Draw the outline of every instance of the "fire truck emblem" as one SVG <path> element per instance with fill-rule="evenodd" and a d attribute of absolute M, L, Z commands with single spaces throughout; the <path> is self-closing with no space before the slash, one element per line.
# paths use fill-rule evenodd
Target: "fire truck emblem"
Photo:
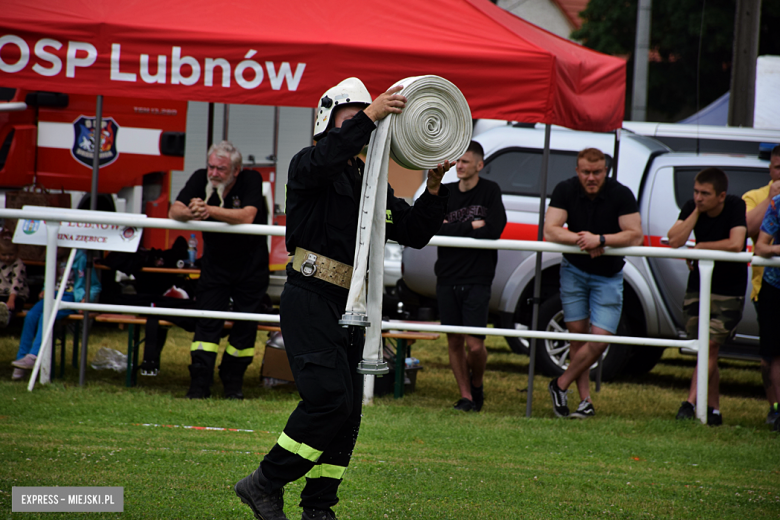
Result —
<path fill-rule="evenodd" d="M 74 142 L 71 150 L 73 158 L 91 169 L 95 150 L 95 142 L 94 133 L 96 121 L 94 117 L 81 116 L 74 123 Z M 100 134 L 99 161 L 100 167 L 106 166 L 114 162 L 119 156 L 116 145 L 117 136 L 119 128 L 113 118 L 102 118 L 102 128 Z"/>

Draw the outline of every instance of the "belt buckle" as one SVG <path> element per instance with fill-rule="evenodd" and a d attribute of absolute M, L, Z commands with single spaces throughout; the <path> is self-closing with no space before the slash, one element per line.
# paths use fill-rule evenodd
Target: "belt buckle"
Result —
<path fill-rule="evenodd" d="M 314 275 L 317 269 L 315 263 L 318 256 L 312 253 L 308 253 L 305 261 L 301 265 L 300 271 L 303 276 L 310 277 Z"/>

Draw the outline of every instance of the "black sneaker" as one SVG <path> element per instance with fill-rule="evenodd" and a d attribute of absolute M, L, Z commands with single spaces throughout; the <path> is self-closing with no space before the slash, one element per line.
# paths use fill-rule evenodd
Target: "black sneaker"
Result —
<path fill-rule="evenodd" d="M 268 483 L 259 468 L 254 472 L 237 483 L 234 488 L 237 495 L 243 503 L 249 506 L 254 514 L 256 519 L 261 520 L 288 520 L 283 511 L 283 488 L 269 494 L 263 491 L 262 487 Z"/>
<path fill-rule="evenodd" d="M 687 401 L 684 401 L 681 405 L 677 413 L 676 418 L 678 420 L 695 419 L 695 409 L 694 405 Z"/>
<path fill-rule="evenodd" d="M 778 415 L 778 416 L 775 420 L 773 426 L 773 431 L 776 432 L 780 433 L 780 415 Z"/>
<path fill-rule="evenodd" d="M 567 391 L 561 390 L 557 383 L 558 379 L 556 378 L 549 383 L 548 389 L 552 398 L 554 412 L 557 417 L 568 417 L 570 413 L 567 404 Z"/>
<path fill-rule="evenodd" d="M 778 417 L 780 417 L 780 408 L 778 408 L 778 403 L 774 403 L 769 409 L 766 420 L 766 424 L 773 425 Z"/>
<path fill-rule="evenodd" d="M 320 509 L 312 509 L 304 508 L 302 515 L 302 520 L 336 520 L 336 516 L 334 512 L 329 508 L 324 510 Z"/>
<path fill-rule="evenodd" d="M 452 407 L 456 410 L 466 412 L 470 412 L 476 410 L 474 402 L 466 398 L 462 398 Z"/>
<path fill-rule="evenodd" d="M 574 418 L 582 419 L 596 416 L 595 415 L 595 410 L 591 402 L 586 400 L 582 400 L 579 405 L 576 411 L 572 412 L 570 416 Z"/>
<path fill-rule="evenodd" d="M 722 426 L 723 422 L 722 416 L 719 410 L 716 410 L 712 407 L 707 407 L 707 426 Z"/>
<path fill-rule="evenodd" d="M 483 385 L 479 387 L 475 387 L 472 383 L 471 386 L 471 393 L 475 411 L 479 412 L 482 408 L 484 403 L 484 382 Z"/>

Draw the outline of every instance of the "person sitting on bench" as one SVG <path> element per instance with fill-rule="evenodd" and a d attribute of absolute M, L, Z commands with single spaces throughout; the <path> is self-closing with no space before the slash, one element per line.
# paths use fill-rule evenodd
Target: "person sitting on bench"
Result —
<path fill-rule="evenodd" d="M 40 300 L 30 309 L 25 317 L 20 343 L 16 358 L 11 364 L 15 367 L 12 376 L 12 380 L 21 380 L 28 377 L 35 364 L 40 349 L 43 336 L 43 307 L 44 303 L 42 290 L 39 296 Z M 66 302 L 85 302 L 86 288 L 86 278 L 85 274 L 87 262 L 86 251 L 79 249 L 76 253 L 71 272 L 67 280 L 62 280 L 65 266 L 64 262 L 58 262 L 58 285 L 65 283 L 66 287 L 62 300 Z M 93 268 L 90 287 L 90 302 L 96 302 L 102 288 L 97 272 Z M 76 312 L 69 309 L 62 309 L 57 312 L 56 321 Z M 65 258 L 69 250 L 61 248 L 58 251 L 58 260 Z"/>

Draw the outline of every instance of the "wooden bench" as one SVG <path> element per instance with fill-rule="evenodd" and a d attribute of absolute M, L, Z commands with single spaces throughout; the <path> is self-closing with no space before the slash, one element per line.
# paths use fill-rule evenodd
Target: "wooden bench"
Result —
<path fill-rule="evenodd" d="M 96 322 L 117 324 L 122 328 L 126 325 L 128 326 L 127 361 L 126 379 L 125 383 L 128 388 L 137 385 L 137 367 L 139 366 L 138 359 L 140 347 L 144 340 L 141 339 L 141 326 L 145 326 L 147 322 L 147 318 L 142 316 L 122 314 L 100 313 L 102 314 L 90 314 Z M 258 324 L 258 330 L 265 331 L 277 331 L 281 330 L 279 326 Z M 74 368 L 76 364 L 78 345 L 78 331 L 74 337 Z M 166 320 L 160 320 L 159 325 L 166 327 L 172 327 L 176 324 Z M 233 321 L 225 321 L 224 327 L 232 329 Z M 64 338 L 62 341 L 62 356 L 64 364 Z M 70 315 L 79 317 L 78 319 L 83 320 L 83 315 Z"/>
<path fill-rule="evenodd" d="M 419 340 L 436 340 L 441 336 L 437 333 L 430 333 L 402 331 L 387 331 L 382 334 L 382 338 L 395 339 L 396 345 L 394 399 L 402 398 L 404 394 L 405 370 L 405 358 L 411 356 L 411 345 Z"/>

